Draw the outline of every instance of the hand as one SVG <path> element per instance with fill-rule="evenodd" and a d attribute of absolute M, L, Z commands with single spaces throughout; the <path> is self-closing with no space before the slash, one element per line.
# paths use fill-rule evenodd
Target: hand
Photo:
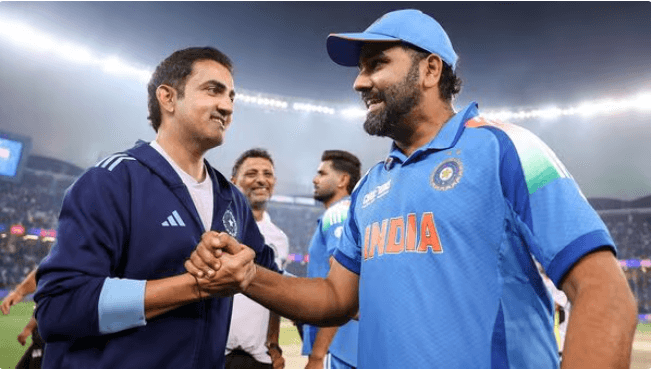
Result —
<path fill-rule="evenodd" d="M 216 271 L 220 269 L 221 263 L 220 258 L 225 250 L 229 255 L 234 255 L 241 251 L 245 246 L 238 243 L 234 238 L 227 234 L 213 231 L 209 231 L 203 234 L 200 242 L 192 253 L 189 260 L 196 269 L 189 270 L 186 263 L 186 269 L 193 275 L 198 278 L 208 277 L 212 277 Z"/>
<path fill-rule="evenodd" d="M 240 292 L 245 290 L 254 278 L 256 273 L 256 266 L 254 263 L 255 252 L 251 249 L 238 243 L 240 247 L 240 251 L 233 255 L 226 253 L 221 254 L 219 258 L 219 267 L 217 271 L 211 269 L 211 273 L 202 271 L 200 265 L 204 268 L 210 269 L 201 256 L 206 252 L 199 252 L 199 247 L 192 254 L 191 258 L 186 261 L 185 267 L 188 272 L 197 278 L 197 282 L 199 286 L 199 294 L 225 296 Z M 227 243 L 236 243 L 238 242 L 233 239 Z"/>
<path fill-rule="evenodd" d="M 312 354 L 308 356 L 308 361 L 306 365 L 305 369 L 323 369 L 324 367 L 324 361 L 323 357 L 319 358 L 314 356 Z"/>
<path fill-rule="evenodd" d="M 26 326 L 23 330 L 18 336 L 17 339 L 19 343 L 23 346 L 25 346 L 27 338 L 32 335 L 32 330 L 28 327 L 30 326 Z"/>
<path fill-rule="evenodd" d="M 8 315 L 10 311 L 10 307 L 20 302 L 24 297 L 24 296 L 16 291 L 12 291 L 4 298 L 2 304 L 0 305 L 0 309 L 4 315 Z"/>
<path fill-rule="evenodd" d="M 285 365 L 285 360 L 280 351 L 275 347 L 272 347 L 268 349 L 267 353 L 271 357 L 272 363 L 272 368 L 275 369 L 284 369 Z"/>

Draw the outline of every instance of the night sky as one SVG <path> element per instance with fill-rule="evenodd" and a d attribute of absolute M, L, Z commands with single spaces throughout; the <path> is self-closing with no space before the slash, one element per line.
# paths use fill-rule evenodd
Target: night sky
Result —
<path fill-rule="evenodd" d="M 458 72 L 465 84 L 455 104 L 459 110 L 471 101 L 479 102 L 480 109 L 520 109 L 571 105 L 590 99 L 622 98 L 651 90 L 651 2 L 504 3 L 472 2 L 163 2 L 1 2 L 0 18 L 20 21 L 60 39 L 84 45 L 100 55 L 115 55 L 139 67 L 152 69 L 177 48 L 210 45 L 222 50 L 234 60 L 236 89 L 324 102 L 360 106 L 360 98 L 351 88 L 357 69 L 338 66 L 328 58 L 325 46 L 326 35 L 333 32 L 360 32 L 387 11 L 415 7 L 435 17 L 448 33 L 459 57 Z M 10 42 L 0 36 L 0 129 L 33 137 L 33 153 L 50 156 L 87 167 L 106 155 L 130 147 L 137 139 L 152 140 L 155 134 L 147 122 L 146 91 L 144 83 L 107 74 L 93 66 L 72 63 Z M 347 149 L 361 157 L 364 170 L 385 157 L 391 141 L 367 136 L 361 128 L 362 119 L 344 119 L 338 116 L 269 111 L 236 102 L 235 116 L 224 145 L 209 152 L 207 159 L 227 176 L 236 156 L 253 145 L 269 148 L 277 165 L 277 194 L 311 194 L 311 181 L 324 149 Z M 578 182 L 586 196 L 631 199 L 651 194 L 651 110 L 608 115 L 515 121 L 541 137 L 558 155 Z"/>

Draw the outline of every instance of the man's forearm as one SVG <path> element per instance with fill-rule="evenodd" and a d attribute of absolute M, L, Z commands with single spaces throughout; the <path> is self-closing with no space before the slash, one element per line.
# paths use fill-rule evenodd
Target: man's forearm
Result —
<path fill-rule="evenodd" d="M 149 319 L 179 307 L 192 302 L 200 300 L 200 290 L 199 291 L 196 279 L 187 273 L 168 278 L 157 280 L 151 280 L 146 282 L 144 305 L 146 319 Z M 210 295 L 203 293 L 201 298 L 205 298 Z"/>
<path fill-rule="evenodd" d="M 601 251 L 590 254 L 577 263 L 570 272 L 563 285 L 563 289 L 572 303 L 564 349 L 562 368 L 626 368 L 630 367 L 632 345 L 637 323 L 637 307 L 633 296 L 616 260 L 609 251 Z"/>
<path fill-rule="evenodd" d="M 325 356 L 328 352 L 330 345 L 339 328 L 338 325 L 334 327 L 324 327 L 319 329 L 316 336 L 312 349 L 310 356 L 321 361 L 325 358 Z"/>
<path fill-rule="evenodd" d="M 579 295 L 573 304 L 566 335 L 562 368 L 630 368 L 632 342 L 636 326 L 636 318 L 626 304 L 630 302 L 630 298 L 616 294 L 594 291 L 589 294 Z"/>
<path fill-rule="evenodd" d="M 258 266 L 256 276 L 248 287 L 244 294 L 270 309 L 287 318 L 319 326 L 330 326 L 341 325 L 350 319 L 346 304 L 337 297 L 333 286 L 326 279 L 318 278 L 301 278 L 284 276 Z"/>
<path fill-rule="evenodd" d="M 270 311 L 269 323 L 268 328 L 267 339 L 267 343 L 274 343 L 278 344 L 279 340 L 280 322 L 280 317 L 276 312 Z"/>
<path fill-rule="evenodd" d="M 19 294 L 23 296 L 30 294 L 35 292 L 36 288 L 36 268 L 30 272 L 20 284 L 16 287 L 15 291 Z"/>

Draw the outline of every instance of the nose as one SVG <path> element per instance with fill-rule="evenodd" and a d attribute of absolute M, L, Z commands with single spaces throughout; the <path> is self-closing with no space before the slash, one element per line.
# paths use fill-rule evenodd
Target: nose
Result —
<path fill-rule="evenodd" d="M 217 108 L 218 112 L 225 117 L 229 118 L 232 116 L 233 112 L 233 105 L 234 105 L 232 100 L 230 97 L 226 96 L 218 101 Z"/>
<path fill-rule="evenodd" d="M 372 86 L 371 81 L 367 74 L 366 74 L 362 71 L 360 71 L 357 76 L 354 82 L 353 86 L 354 90 L 360 92 L 370 90 Z"/>
<path fill-rule="evenodd" d="M 317 185 L 318 181 L 318 176 L 315 176 L 312 181 L 313 185 Z"/>

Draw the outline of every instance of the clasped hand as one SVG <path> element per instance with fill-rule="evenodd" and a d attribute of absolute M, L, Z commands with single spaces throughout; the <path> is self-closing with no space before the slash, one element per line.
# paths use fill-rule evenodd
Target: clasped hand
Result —
<path fill-rule="evenodd" d="M 255 253 L 252 249 L 242 244 L 226 233 L 208 231 L 202 235 L 202 239 L 184 265 L 187 271 L 197 279 L 199 294 L 205 296 L 211 295 L 228 296 L 245 290 L 255 276 L 256 268 L 254 263 Z"/>

